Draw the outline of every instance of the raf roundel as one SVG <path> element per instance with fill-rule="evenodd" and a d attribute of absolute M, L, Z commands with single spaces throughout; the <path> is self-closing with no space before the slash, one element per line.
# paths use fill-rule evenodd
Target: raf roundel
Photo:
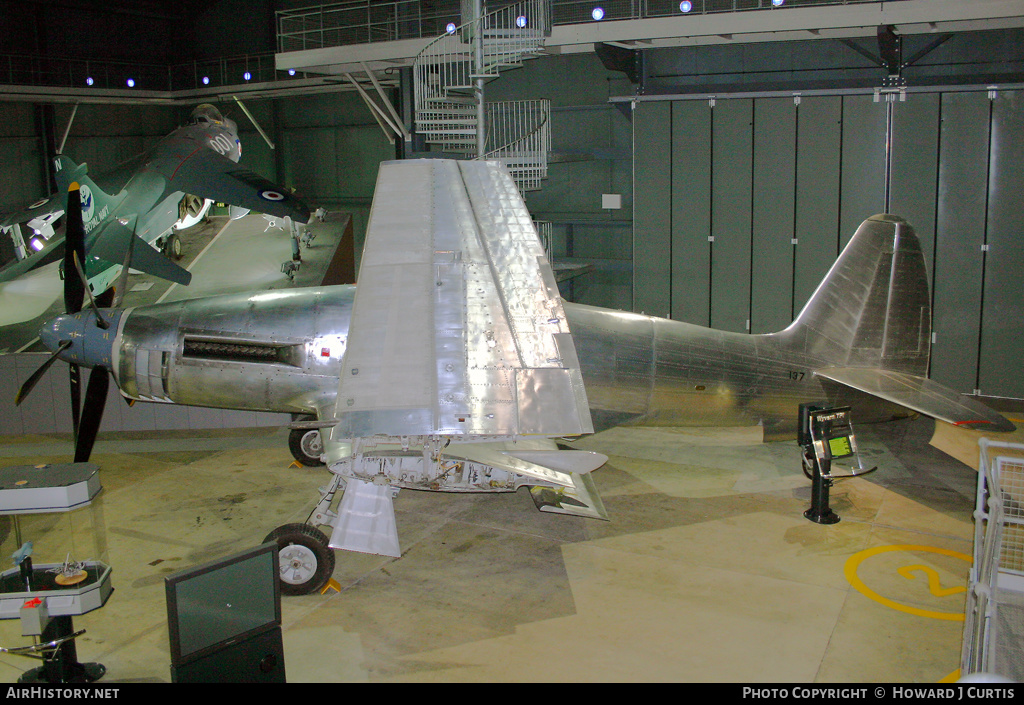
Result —
<path fill-rule="evenodd" d="M 276 191 L 270 190 L 260 192 L 260 196 L 266 200 L 273 201 L 281 201 L 285 200 L 285 196 L 281 193 Z"/>

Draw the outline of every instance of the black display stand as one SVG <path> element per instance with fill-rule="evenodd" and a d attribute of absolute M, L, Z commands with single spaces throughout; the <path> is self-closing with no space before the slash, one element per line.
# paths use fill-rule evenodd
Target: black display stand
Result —
<path fill-rule="evenodd" d="M 871 472 L 877 468 L 866 470 L 860 460 L 852 424 L 850 407 L 831 408 L 821 403 L 802 403 L 799 408 L 798 441 L 802 448 L 804 471 L 812 479 L 812 492 L 811 507 L 803 513 L 808 520 L 821 524 L 836 524 L 841 519 L 829 506 L 829 492 L 837 476 L 832 473 L 833 460 L 848 459 L 854 463 L 849 473 L 838 477 L 850 477 Z"/>
<path fill-rule="evenodd" d="M 77 659 L 77 651 L 74 640 L 75 634 L 71 616 L 52 617 L 43 631 L 39 641 L 44 644 L 56 643 L 54 651 L 44 659 L 43 665 L 29 670 L 22 674 L 17 682 L 26 684 L 89 683 L 96 681 L 105 674 L 105 667 L 98 663 L 80 663 Z"/>

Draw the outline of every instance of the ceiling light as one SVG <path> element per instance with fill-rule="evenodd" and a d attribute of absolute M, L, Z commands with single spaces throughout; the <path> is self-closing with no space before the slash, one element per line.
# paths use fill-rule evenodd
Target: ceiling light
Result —
<path fill-rule="evenodd" d="M 131 88 L 135 86 L 135 82 L 133 78 L 128 78 L 126 82 L 127 86 Z"/>
<path fill-rule="evenodd" d="M 92 86 L 94 84 L 94 80 L 91 76 L 86 78 L 86 81 L 85 81 L 88 86 Z"/>
<path fill-rule="evenodd" d="M 449 34 L 453 34 L 456 30 L 457 28 L 455 24 L 456 23 L 451 23 L 451 22 L 447 24 L 446 28 L 446 32 Z"/>
<path fill-rule="evenodd" d="M 685 0 L 679 4 L 679 8 L 682 13 L 689 13 L 692 9 L 692 4 L 689 0 Z"/>
<path fill-rule="evenodd" d="M 249 71 L 245 71 L 243 75 L 244 80 L 248 81 L 251 80 L 251 74 Z"/>
<path fill-rule="evenodd" d="M 783 5 L 785 0 L 772 0 L 772 5 L 776 7 L 779 7 Z"/>
<path fill-rule="evenodd" d="M 591 15 L 594 20 L 600 20 L 604 18 L 605 12 L 603 8 L 599 7 L 595 7 L 592 11 Z"/>
<path fill-rule="evenodd" d="M 517 17 L 515 22 L 517 27 L 521 28 L 525 28 L 528 24 L 528 20 L 526 16 L 522 15 Z"/>
<path fill-rule="evenodd" d="M 208 76 L 204 76 L 202 79 L 202 83 L 205 85 L 208 85 L 210 80 Z"/>

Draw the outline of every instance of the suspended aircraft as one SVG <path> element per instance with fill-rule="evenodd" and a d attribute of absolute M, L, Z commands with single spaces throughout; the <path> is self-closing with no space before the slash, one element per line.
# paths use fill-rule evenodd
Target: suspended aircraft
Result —
<path fill-rule="evenodd" d="M 131 160 L 98 183 L 89 178 L 87 164 L 77 164 L 65 155 L 58 155 L 54 161 L 58 193 L 6 218 L 0 225 L 13 239 L 17 260 L 0 270 L 0 282 L 10 281 L 33 269 L 62 258 L 64 250 L 64 236 L 52 232 L 52 222 L 64 212 L 70 183 L 79 183 L 85 235 L 85 259 L 81 262 L 88 277 L 88 288 L 97 295 L 107 290 L 118 277 L 129 242 L 136 242 L 130 267 L 186 286 L 192 277 L 188 271 L 159 253 L 157 247 L 176 258 L 181 255 L 177 231 L 201 221 L 214 201 L 230 204 L 232 217 L 240 217 L 251 210 L 307 223 L 311 212 L 302 201 L 284 189 L 238 165 L 242 150 L 235 122 L 223 116 L 215 106 L 203 103 L 193 110 L 187 123 L 158 142 L 152 150 Z M 48 230 L 25 241 L 20 223 L 43 223 Z"/>
<path fill-rule="evenodd" d="M 884 421 L 920 413 L 960 425 L 1000 432 L 1013 430 L 1013 424 L 980 403 L 929 380 L 930 298 L 920 242 L 909 224 L 894 215 L 876 215 L 864 221 L 796 320 L 779 333 L 756 335 L 718 331 L 682 322 L 564 302 L 517 187 L 500 163 L 436 160 L 386 162 L 380 168 L 357 285 L 251 292 L 123 309 L 88 308 L 48 322 L 39 337 L 55 355 L 104 379 L 110 375 L 123 396 L 134 400 L 306 414 L 313 420 L 294 424 L 297 431 L 319 430 L 324 462 L 333 476 L 305 523 L 284 525 L 266 537 L 280 544 L 282 590 L 295 595 L 319 589 L 331 577 L 335 548 L 395 556 L 401 555 L 392 502 L 400 489 L 458 492 L 512 492 L 526 485 L 541 511 L 608 518 L 590 474 L 608 459 L 599 453 L 560 449 L 556 439 L 592 433 L 617 424 L 686 425 L 762 425 L 767 432 L 796 434 L 798 404 L 822 400 L 851 407 L 858 422 Z M 99 421 L 78 434 L 78 458 L 86 458 Z M 99 419 L 104 400 L 89 393 L 82 418 Z"/>

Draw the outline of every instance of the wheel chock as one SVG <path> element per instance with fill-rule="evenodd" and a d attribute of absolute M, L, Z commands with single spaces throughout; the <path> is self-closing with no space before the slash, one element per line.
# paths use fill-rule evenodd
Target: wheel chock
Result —
<path fill-rule="evenodd" d="M 332 589 L 335 591 L 340 593 L 340 584 L 331 577 L 323 588 L 321 588 L 320 593 L 322 595 L 326 594 L 328 590 Z"/>

